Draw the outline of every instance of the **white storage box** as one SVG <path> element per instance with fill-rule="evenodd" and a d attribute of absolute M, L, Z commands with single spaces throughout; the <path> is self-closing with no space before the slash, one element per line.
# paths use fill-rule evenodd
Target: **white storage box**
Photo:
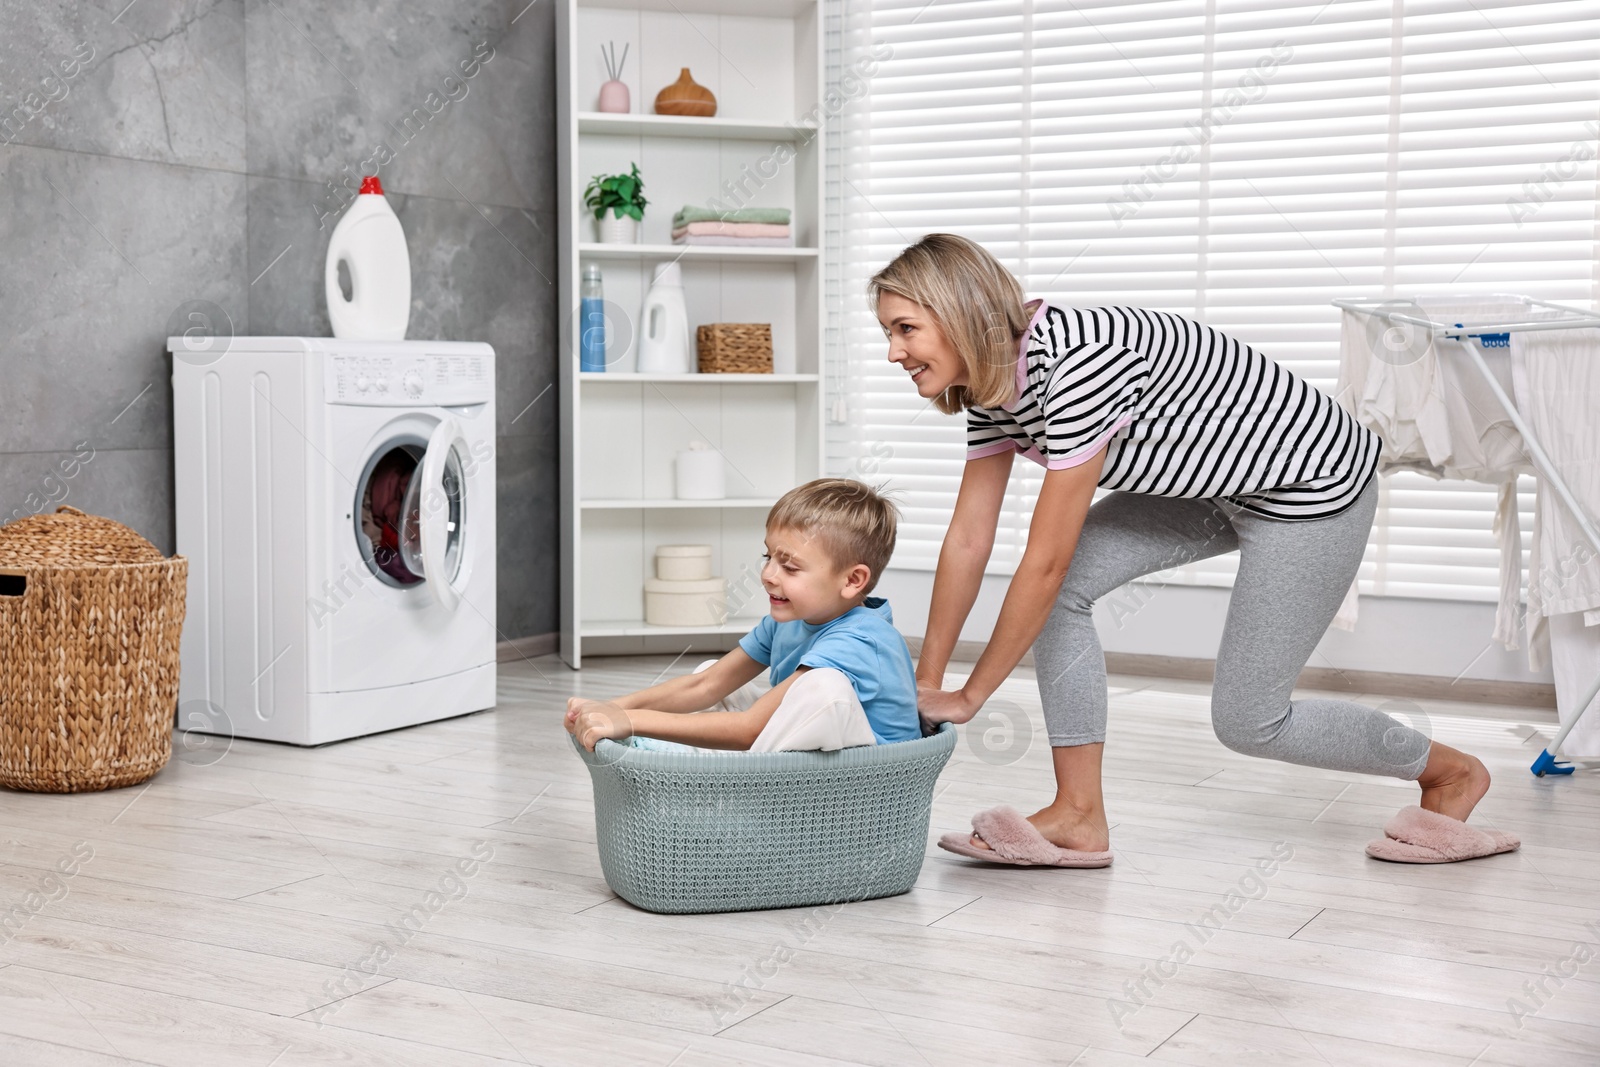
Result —
<path fill-rule="evenodd" d="M 720 626 L 726 621 L 727 616 L 725 579 L 720 578 L 680 581 L 651 578 L 645 581 L 645 619 L 650 625 L 697 627 Z"/>
<path fill-rule="evenodd" d="M 725 461 L 722 453 L 699 441 L 690 443 L 689 449 L 678 453 L 676 459 L 676 496 L 680 499 L 721 499 L 725 497 Z"/>
<path fill-rule="evenodd" d="M 704 581 L 712 578 L 712 547 L 708 545 L 662 545 L 657 548 L 655 562 L 656 578 L 673 581 Z"/>

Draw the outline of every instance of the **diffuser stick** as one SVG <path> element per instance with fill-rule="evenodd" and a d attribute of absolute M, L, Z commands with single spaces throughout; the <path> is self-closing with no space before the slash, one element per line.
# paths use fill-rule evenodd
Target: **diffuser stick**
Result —
<path fill-rule="evenodd" d="M 621 75 L 624 69 L 629 45 L 625 43 L 620 61 L 618 58 L 614 42 L 609 42 L 609 53 L 606 44 L 601 45 L 602 56 L 607 68 L 609 80 L 617 81 L 621 79 Z"/>

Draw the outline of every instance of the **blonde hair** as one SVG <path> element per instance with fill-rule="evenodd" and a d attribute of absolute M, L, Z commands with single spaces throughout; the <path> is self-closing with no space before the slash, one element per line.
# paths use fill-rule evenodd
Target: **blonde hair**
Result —
<path fill-rule="evenodd" d="M 862 595 L 871 592 L 891 557 L 895 545 L 898 514 L 896 506 L 875 490 L 861 482 L 845 478 L 824 478 L 811 481 L 789 491 L 773 506 L 767 518 L 767 529 L 790 529 L 817 537 L 837 567 L 847 568 L 858 563 L 866 565 L 872 573 Z"/>
<path fill-rule="evenodd" d="M 1023 291 L 1016 278 L 983 247 L 958 235 L 933 233 L 910 246 L 870 279 L 867 292 L 875 314 L 881 294 L 894 293 L 927 309 L 966 368 L 968 384 L 949 387 L 932 402 L 941 411 L 951 415 L 972 406 L 995 407 L 1013 400 L 1018 343 L 1030 324 Z"/>

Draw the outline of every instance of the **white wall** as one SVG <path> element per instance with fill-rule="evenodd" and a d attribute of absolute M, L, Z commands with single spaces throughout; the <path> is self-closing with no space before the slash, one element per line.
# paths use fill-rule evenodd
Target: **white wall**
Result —
<path fill-rule="evenodd" d="M 1309 666 L 1483 680 L 1552 683 L 1550 671 L 1529 671 L 1525 651 L 1509 652 L 1490 642 L 1496 605 L 1489 603 L 1386 597 L 1363 597 L 1356 631 L 1329 630 Z M 1222 588 L 1146 584 L 1135 593 L 1125 590 L 1103 599 L 1095 610 L 1102 646 L 1109 652 L 1213 659 L 1220 639 L 1230 591 Z M 932 572 L 887 569 L 874 594 L 889 597 L 898 628 L 909 637 L 923 635 L 933 578 Z M 963 631 L 962 640 L 986 642 L 996 619 L 1009 579 L 987 575 L 978 601 Z"/>

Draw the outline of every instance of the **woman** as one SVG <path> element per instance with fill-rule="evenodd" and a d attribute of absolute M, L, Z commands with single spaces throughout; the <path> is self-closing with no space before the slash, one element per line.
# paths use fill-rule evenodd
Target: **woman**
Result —
<path fill-rule="evenodd" d="M 1056 801 L 1025 820 L 1004 806 L 975 816 L 973 835 L 947 835 L 941 846 L 976 858 L 1027 865 L 1104 866 L 1112 862 L 1100 775 L 1107 709 L 1104 662 L 1092 619 L 1094 601 L 1136 577 L 1238 549 L 1241 558 L 1215 668 L 1212 715 L 1217 737 L 1235 751 L 1309 766 L 1386 775 L 1419 782 L 1421 806 L 1403 811 L 1367 850 L 1380 858 L 1428 863 L 1515 849 L 1514 837 L 1468 828 L 1464 821 L 1491 783 L 1483 763 L 1367 707 L 1335 699 L 1290 700 L 1291 690 L 1357 572 L 1375 511 L 1380 442 L 1331 399 L 1235 339 L 1178 316 L 1129 308 L 1073 310 L 1025 300 L 1018 282 L 985 249 L 959 236 L 932 233 L 907 249 L 872 279 L 868 291 L 890 345 L 888 359 L 908 372 L 919 394 L 945 413 L 967 412 L 969 457 L 941 553 L 918 671 L 919 709 L 929 722 L 967 722 L 1032 647 L 1057 781 Z M 1047 467 L 1024 552 L 1009 587 L 992 636 L 963 687 L 943 691 L 944 669 L 978 593 L 1015 453 Z M 1091 507 L 1097 485 L 1114 491 Z"/>

